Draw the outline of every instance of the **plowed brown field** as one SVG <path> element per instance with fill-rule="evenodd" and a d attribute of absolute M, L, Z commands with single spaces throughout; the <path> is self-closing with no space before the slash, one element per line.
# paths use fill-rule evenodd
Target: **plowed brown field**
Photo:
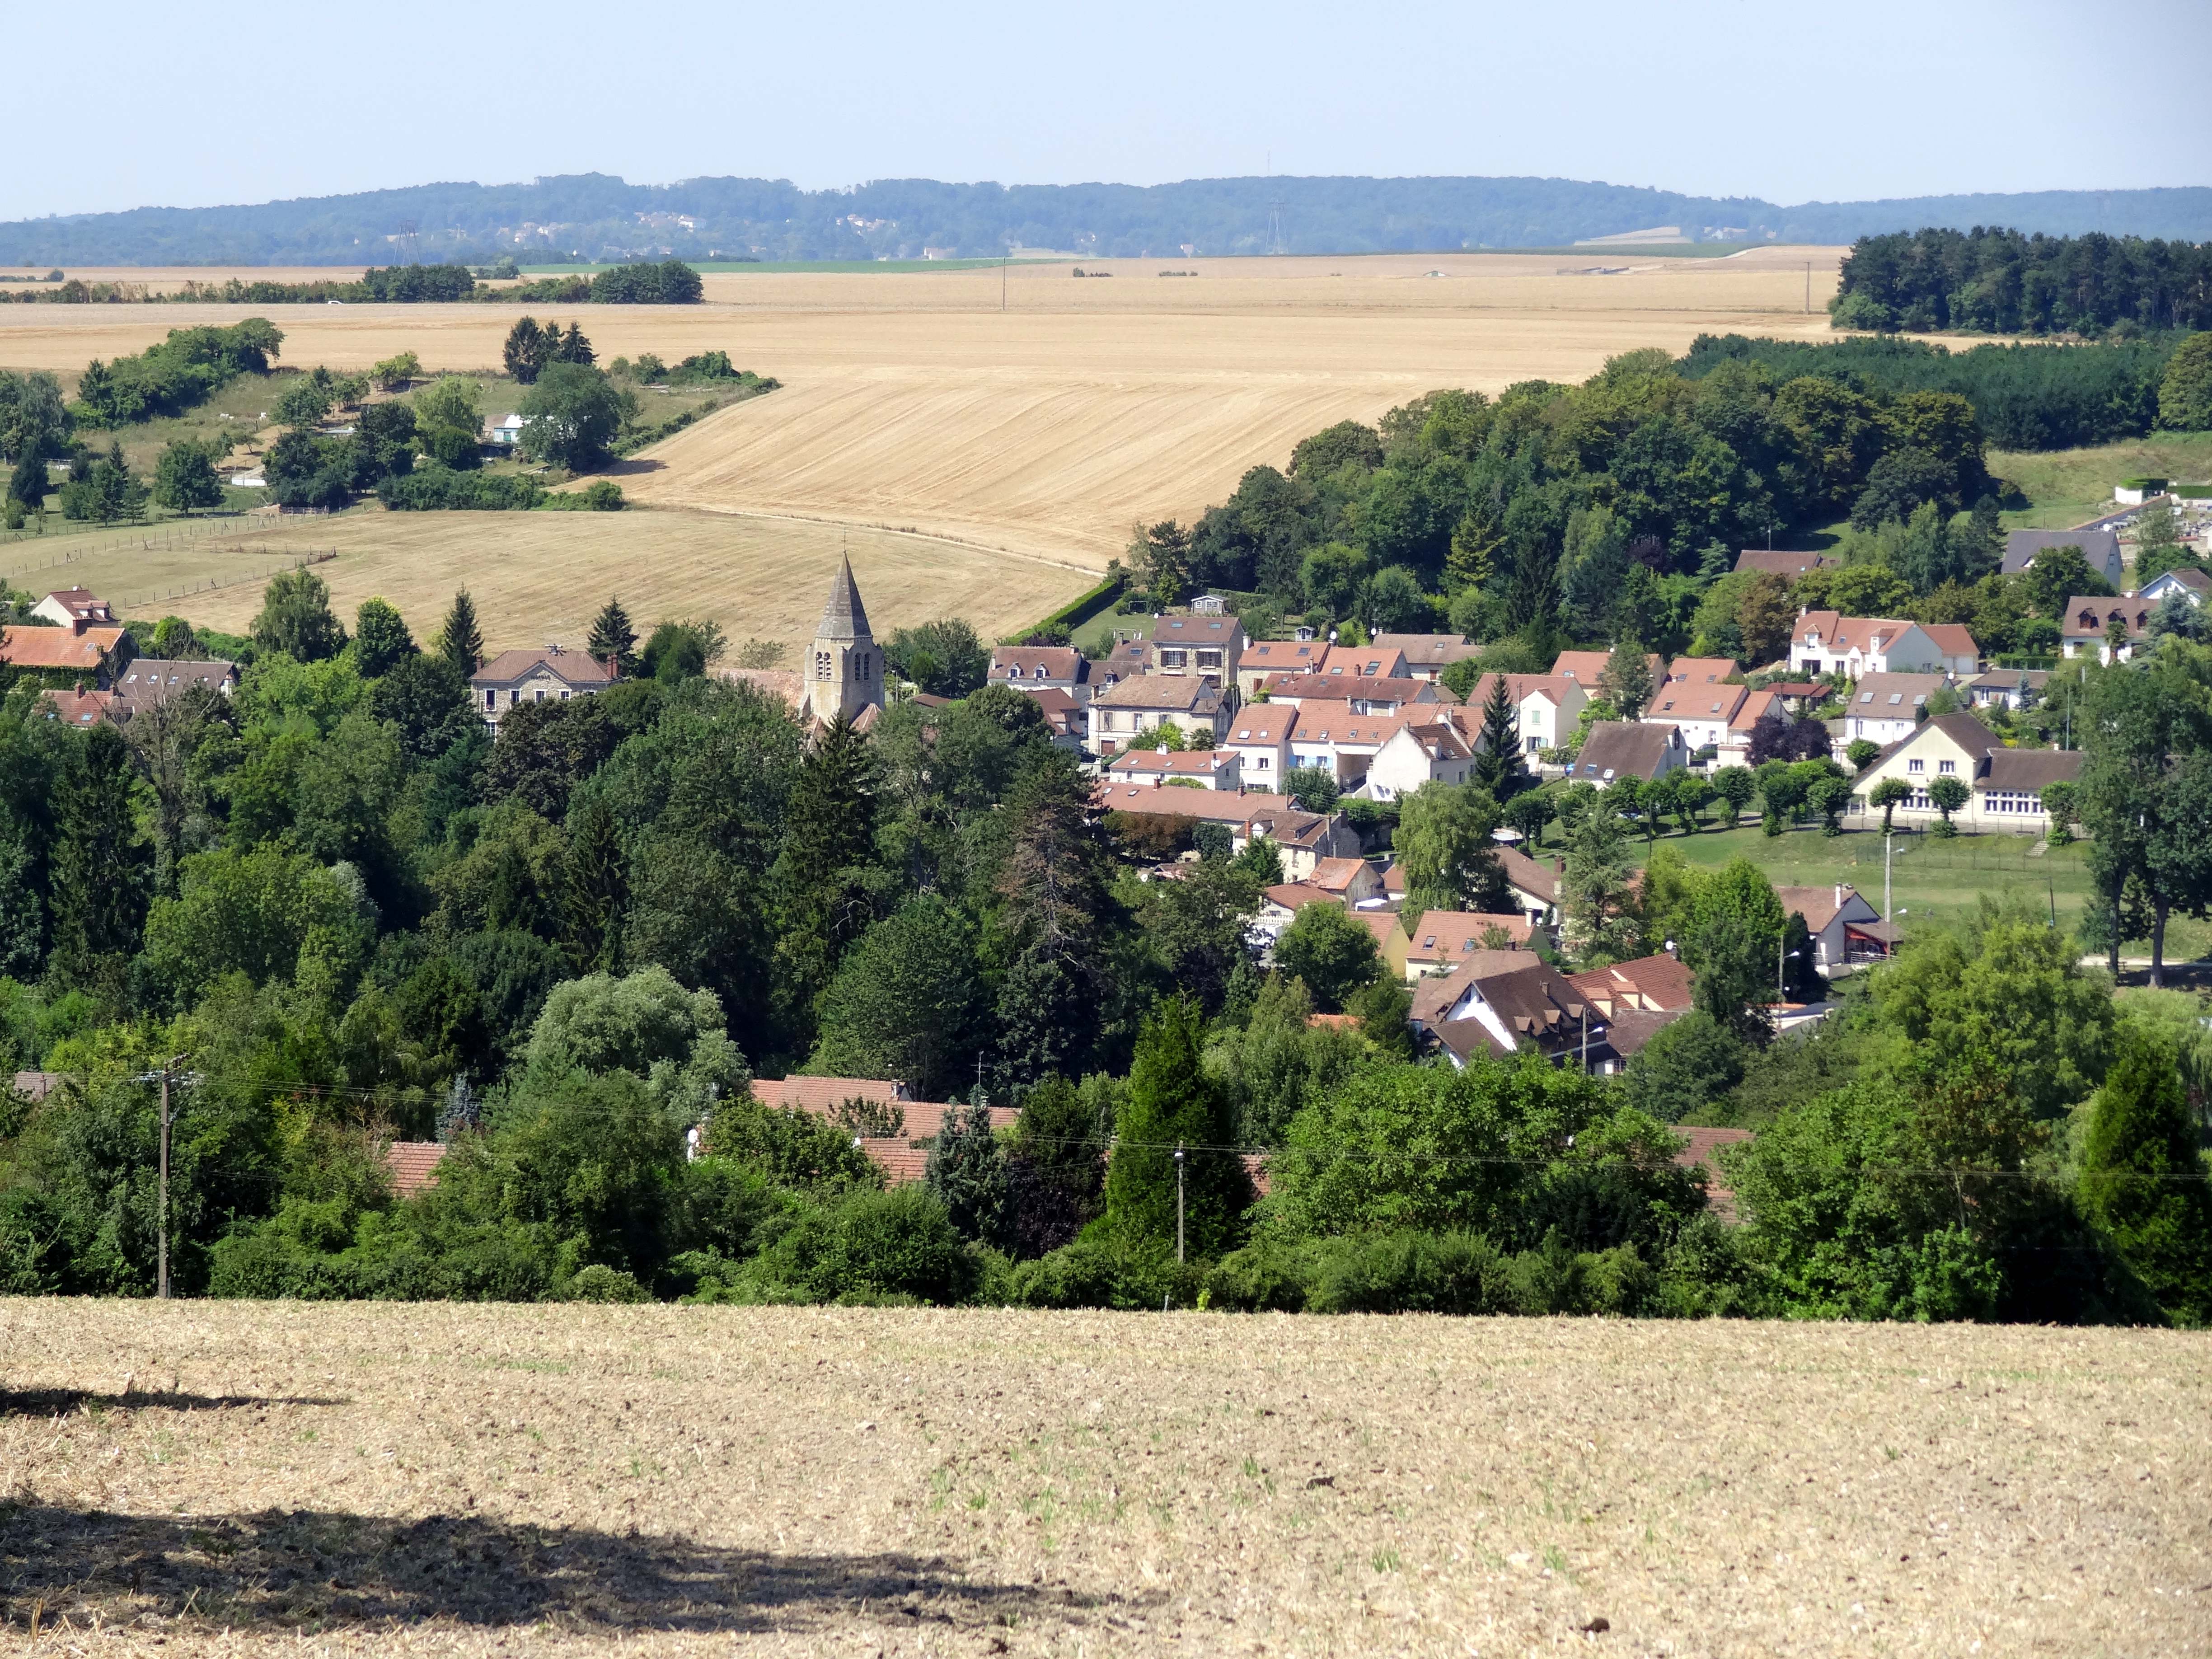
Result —
<path fill-rule="evenodd" d="M 106 1303 L 0 1301 L 0 1649 L 44 1655 L 671 1653 L 1499 1655 L 1577 1648 L 1626 1655 L 2200 1654 L 2212 1638 L 2211 1340 L 2201 1334 L 2008 1328 L 813 1310 Z"/>

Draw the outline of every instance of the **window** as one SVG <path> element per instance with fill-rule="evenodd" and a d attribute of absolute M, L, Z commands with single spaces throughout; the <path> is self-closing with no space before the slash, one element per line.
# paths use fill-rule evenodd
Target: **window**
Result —
<path fill-rule="evenodd" d="M 1907 769 L 1909 774 L 1921 774 L 1924 769 L 1924 763 L 1921 759 L 1909 759 Z"/>
<path fill-rule="evenodd" d="M 1944 775 L 1954 775 L 1956 771 L 1956 762 L 1950 760 L 1942 760 L 1938 763 L 1939 774 Z"/>
<path fill-rule="evenodd" d="M 1039 663 L 1033 670 L 1033 678 L 1039 681 L 1045 680 L 1048 677 L 1046 667 L 1042 663 Z"/>
<path fill-rule="evenodd" d="M 1892 693 L 1888 699 L 1889 705 L 1893 707 L 1899 705 L 1902 701 L 1902 693 Z"/>
<path fill-rule="evenodd" d="M 1163 647 L 1159 653 L 1161 666 L 1164 669 L 1180 669 L 1186 665 L 1188 653 L 1182 649 Z"/>
<path fill-rule="evenodd" d="M 487 689 L 484 693 L 486 708 L 489 709 L 495 708 L 496 690 Z"/>
<path fill-rule="evenodd" d="M 1218 670 L 1221 665 L 1221 652 L 1217 649 L 1200 649 L 1196 653 L 1196 665 L 1201 669 L 1210 668 Z"/>
<path fill-rule="evenodd" d="M 833 677 L 833 661 L 832 653 L 827 651 L 820 651 L 815 654 L 815 678 L 820 681 L 830 681 Z"/>

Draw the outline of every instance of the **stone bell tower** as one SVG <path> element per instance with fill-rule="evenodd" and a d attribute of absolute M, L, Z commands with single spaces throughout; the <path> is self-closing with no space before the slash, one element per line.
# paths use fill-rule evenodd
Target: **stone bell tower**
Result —
<path fill-rule="evenodd" d="M 848 556 L 834 580 L 805 668 L 805 707 L 808 716 L 826 725 L 842 715 L 856 719 L 866 708 L 883 703 L 883 654 L 875 644 Z"/>

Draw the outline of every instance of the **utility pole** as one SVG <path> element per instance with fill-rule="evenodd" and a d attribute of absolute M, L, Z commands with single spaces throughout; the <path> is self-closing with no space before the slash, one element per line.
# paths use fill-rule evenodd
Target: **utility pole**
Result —
<path fill-rule="evenodd" d="M 1806 279 L 1804 313 L 1809 315 L 1811 312 L 1810 299 L 1810 283 L 1811 263 L 1808 259 L 1805 264 Z"/>
<path fill-rule="evenodd" d="M 1892 857 L 1893 848 L 1893 831 L 1885 831 L 1885 901 L 1883 908 L 1883 919 L 1886 928 L 1892 920 Z"/>
<path fill-rule="evenodd" d="M 1177 1258 L 1179 1265 L 1185 1261 L 1185 1185 L 1184 1182 L 1185 1152 L 1183 1146 L 1179 1142 L 1175 1152 L 1177 1188 Z"/>
<path fill-rule="evenodd" d="M 187 1056 L 179 1054 L 165 1062 L 158 1073 L 140 1073 L 139 1081 L 158 1081 L 160 1088 L 158 1212 L 157 1218 L 157 1297 L 161 1299 L 171 1298 L 169 1264 L 169 1170 L 172 1125 L 171 1103 L 171 1083 Z"/>

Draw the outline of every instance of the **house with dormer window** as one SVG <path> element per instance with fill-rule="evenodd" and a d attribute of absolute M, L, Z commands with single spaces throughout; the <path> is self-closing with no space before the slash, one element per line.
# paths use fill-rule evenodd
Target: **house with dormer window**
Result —
<path fill-rule="evenodd" d="M 1000 647 L 994 648 L 987 676 L 989 683 L 1007 684 L 1028 693 L 1048 689 L 1064 692 L 1079 702 L 1087 700 L 1092 690 L 1090 676 L 1091 665 L 1081 651 L 1073 647 Z"/>
<path fill-rule="evenodd" d="M 1868 673 L 1948 672 L 1953 658 L 1964 653 L 1948 652 L 1918 623 L 1891 619 L 1845 617 L 1832 611 L 1808 611 L 1800 614 L 1790 646 L 1791 671 L 1813 678 L 1831 675 L 1855 680 Z M 1975 672 L 1978 664 L 1969 657 L 1961 672 Z"/>

